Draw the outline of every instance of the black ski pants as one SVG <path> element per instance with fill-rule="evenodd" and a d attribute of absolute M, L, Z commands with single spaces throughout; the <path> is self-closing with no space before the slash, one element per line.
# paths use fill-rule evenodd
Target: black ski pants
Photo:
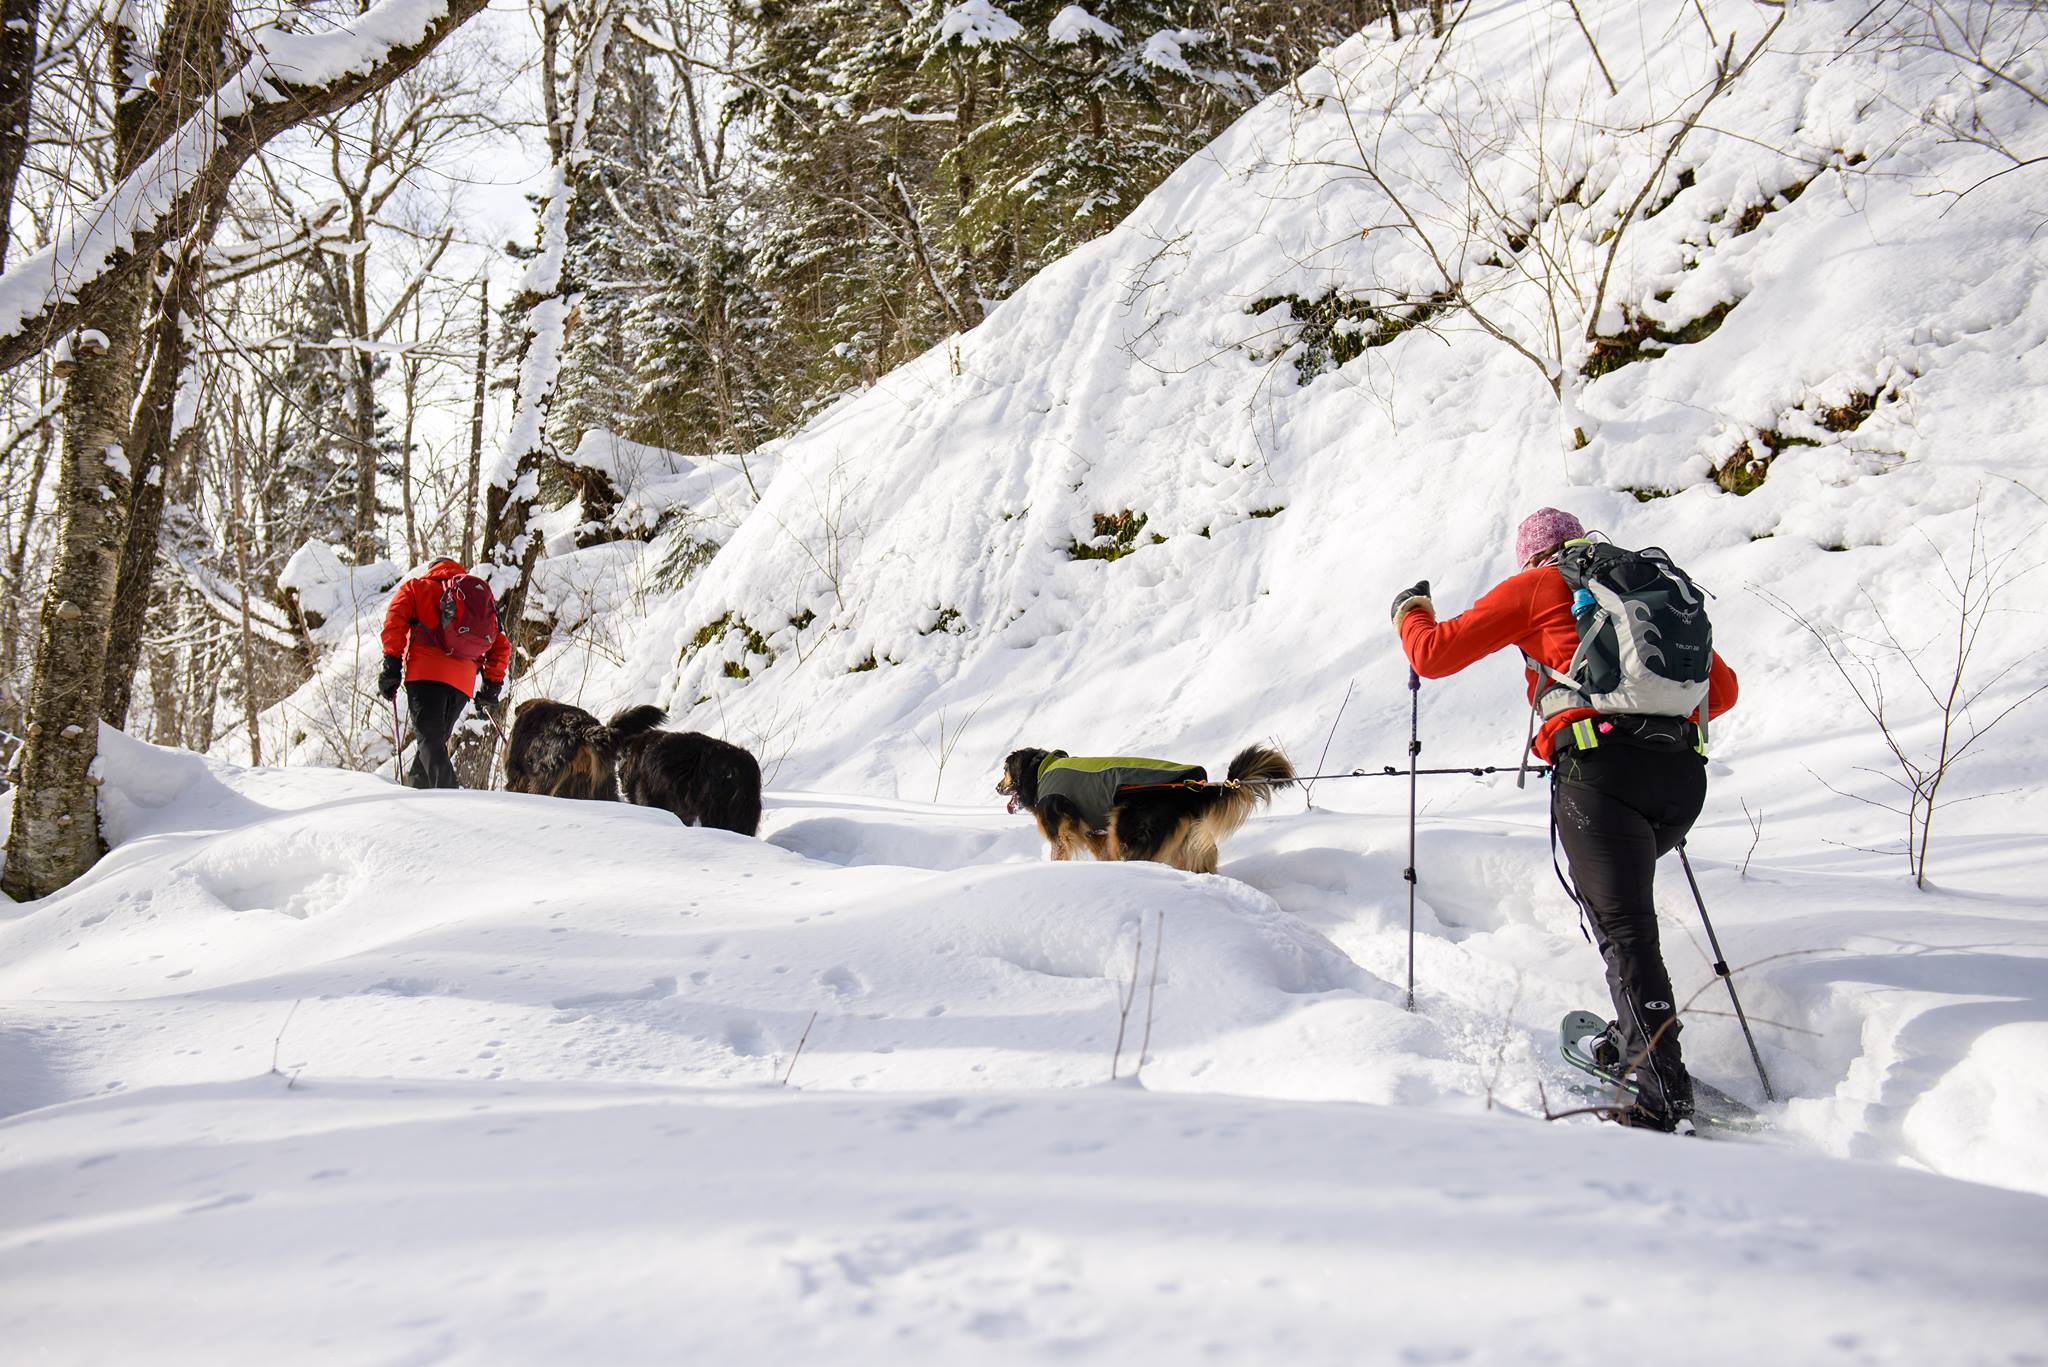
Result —
<path fill-rule="evenodd" d="M 414 758 L 409 770 L 408 785 L 415 788 L 455 788 L 460 787 L 448 747 L 454 728 L 470 698 L 459 689 L 445 683 L 429 680 L 416 680 L 405 683 L 409 710 L 416 739 Z"/>
<path fill-rule="evenodd" d="M 1633 1070 L 1647 1108 L 1680 1117 L 1691 1112 L 1692 1087 L 1681 1058 L 1673 986 L 1661 956 L 1653 893 L 1656 862 L 1684 838 L 1703 807 L 1706 783 L 1704 760 L 1689 749 L 1653 749 L 1613 742 L 1590 750 L 1558 749 L 1553 777 L 1552 816 L 1584 911 L 1605 964 L 1624 1066 Z"/>

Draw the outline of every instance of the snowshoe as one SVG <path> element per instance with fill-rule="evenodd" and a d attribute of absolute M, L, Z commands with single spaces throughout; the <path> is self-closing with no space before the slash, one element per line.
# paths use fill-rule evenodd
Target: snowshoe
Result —
<path fill-rule="evenodd" d="M 1653 1115 L 1635 1106 L 1636 1088 L 1621 1073 L 1619 1055 L 1609 1023 L 1603 1017 L 1587 1011 L 1574 1011 L 1566 1015 L 1560 1025 L 1560 1051 L 1565 1060 L 1593 1080 L 1577 1090 L 1596 1102 L 1626 1106 L 1624 1124 L 1670 1131 L 1674 1128 L 1673 1118 Z M 1681 1130 L 1695 1124 L 1700 1133 L 1752 1133 L 1769 1128 L 1765 1118 L 1749 1106 L 1695 1077 L 1693 1081 L 1694 1111 L 1690 1122 L 1681 1116 L 1674 1123 Z"/>

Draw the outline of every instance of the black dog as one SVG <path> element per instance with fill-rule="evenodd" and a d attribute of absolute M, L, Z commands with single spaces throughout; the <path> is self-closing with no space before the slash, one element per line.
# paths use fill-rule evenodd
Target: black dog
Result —
<path fill-rule="evenodd" d="M 1188 872 L 1215 873 L 1221 843 L 1278 789 L 1291 786 L 1296 774 L 1281 750 L 1257 745 L 1245 748 L 1231 761 L 1226 782 L 1209 783 L 1202 767 L 1166 764 L 1158 761 L 1077 760 L 1063 752 L 1023 748 L 1008 755 L 996 791 L 1009 797 L 1011 810 L 1021 807 L 1031 810 L 1055 860 L 1069 860 L 1084 850 L 1100 861 L 1156 861 Z"/>
<path fill-rule="evenodd" d="M 607 724 L 580 707 L 544 699 L 522 701 L 516 711 L 506 759 L 508 791 L 587 800 L 615 800 L 620 796 L 615 767 L 622 744 L 657 727 L 667 716 L 660 708 L 648 705 L 624 709 Z"/>
<path fill-rule="evenodd" d="M 625 799 L 633 804 L 668 809 L 685 824 L 716 828 L 750 836 L 757 835 L 762 810 L 760 769 L 755 757 L 743 748 L 698 732 L 656 732 L 632 737 L 621 745 L 618 758 L 619 783 Z"/>

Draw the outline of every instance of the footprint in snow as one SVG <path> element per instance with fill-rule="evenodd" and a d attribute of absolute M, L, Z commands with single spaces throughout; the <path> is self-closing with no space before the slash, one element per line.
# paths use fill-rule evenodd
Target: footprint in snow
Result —
<path fill-rule="evenodd" d="M 842 999 L 852 998 L 865 992 L 865 985 L 862 979 L 845 965 L 837 965 L 820 974 L 818 983 Z"/>
<path fill-rule="evenodd" d="M 653 980 L 647 987 L 636 991 L 616 992 L 596 992 L 558 999 L 553 1002 L 554 1008 L 558 1010 L 626 1002 L 659 1000 L 675 995 L 678 981 L 672 976 L 664 976 Z"/>
<path fill-rule="evenodd" d="M 746 1057 L 760 1057 L 769 1051 L 758 1025 L 749 1021 L 734 1021 L 727 1025 L 727 1045 L 734 1053 Z"/>

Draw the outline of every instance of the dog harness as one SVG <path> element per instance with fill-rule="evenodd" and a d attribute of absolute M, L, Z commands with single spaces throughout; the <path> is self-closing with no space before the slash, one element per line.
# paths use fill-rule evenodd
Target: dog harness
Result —
<path fill-rule="evenodd" d="M 1038 798 L 1058 796 L 1072 802 L 1091 831 L 1107 830 L 1110 813 L 1120 795 L 1128 790 L 1200 785 L 1206 781 L 1206 768 L 1157 759 L 1137 757 L 1072 757 L 1056 752 L 1041 763 L 1038 774 Z"/>

